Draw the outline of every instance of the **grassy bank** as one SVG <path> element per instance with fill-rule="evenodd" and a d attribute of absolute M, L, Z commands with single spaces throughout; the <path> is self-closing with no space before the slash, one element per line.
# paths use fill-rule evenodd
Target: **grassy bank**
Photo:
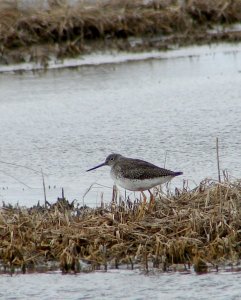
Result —
<path fill-rule="evenodd" d="M 112 201 L 109 205 L 93 209 L 87 208 L 78 208 L 64 199 L 60 199 L 54 204 L 44 208 L 39 206 L 27 209 L 23 208 L 2 207 L 0 211 L 0 260 L 2 270 L 13 272 L 16 267 L 24 272 L 31 269 L 35 270 L 39 266 L 54 262 L 63 272 L 78 271 L 84 270 L 82 264 L 86 264 L 87 270 L 106 269 L 112 267 L 117 268 L 126 264 L 131 268 L 138 266 L 146 271 L 153 267 L 162 271 L 175 270 L 178 265 L 187 266 L 193 265 L 197 272 L 207 272 L 210 266 L 218 266 L 228 262 L 235 265 L 240 259 L 241 249 L 241 236 L 241 181 L 216 183 L 208 181 L 202 183 L 193 190 L 189 191 L 184 187 L 182 191 L 176 190 L 175 195 L 168 195 L 158 194 L 154 203 L 144 203 L 140 201 L 118 200 L 114 191 Z"/>
<path fill-rule="evenodd" d="M 103 1 L 92 5 L 81 2 L 71 6 L 64 4 L 55 4 L 61 1 L 52 1 L 52 6 L 45 8 L 26 8 L 15 5 L 7 5 L 0 4 L 0 64 L 7 64 L 16 62 L 35 61 L 46 63 L 51 55 L 60 58 L 74 56 L 99 50 L 115 50 L 138 51 L 157 49 L 167 49 L 171 45 L 184 45 L 196 43 L 203 43 L 221 41 L 239 41 L 241 37 L 241 31 L 227 32 L 223 30 L 213 32 L 209 30 L 218 25 L 227 26 L 241 21 L 241 0 L 192 0 L 188 1 L 160 0 L 151 1 L 147 4 L 139 0 L 127 1 L 121 0 Z"/>

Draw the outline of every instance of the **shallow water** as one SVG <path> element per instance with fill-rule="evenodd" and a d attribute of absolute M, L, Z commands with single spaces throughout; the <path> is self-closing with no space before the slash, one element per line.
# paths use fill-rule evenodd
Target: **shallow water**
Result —
<path fill-rule="evenodd" d="M 184 299 L 195 299 L 202 300 L 200 299 L 236 300 L 240 299 L 240 287 L 241 273 L 225 272 L 213 273 L 202 275 L 179 273 L 166 273 L 158 275 L 143 275 L 140 271 L 120 270 L 114 270 L 112 271 L 73 275 L 62 275 L 59 273 L 15 275 L 11 277 L 8 275 L 1 275 L 1 283 L 0 298 L 3 299 L 60 299 L 109 299 L 107 300 L 118 299 L 140 300 L 143 299 Z"/>
<path fill-rule="evenodd" d="M 111 187 L 112 183 L 107 167 L 91 173 L 85 173 L 86 169 L 102 161 L 109 152 L 114 151 L 130 156 L 142 158 L 163 166 L 167 152 L 166 168 L 184 171 L 184 176 L 173 181 L 172 185 L 182 186 L 182 178 L 197 182 L 207 176 L 217 177 L 216 162 L 215 138 L 219 136 L 221 168 L 227 168 L 233 176 L 240 177 L 240 151 L 241 147 L 240 130 L 241 102 L 241 52 L 238 45 L 223 45 L 215 47 L 196 47 L 160 54 L 152 53 L 139 56 L 148 60 L 124 62 L 129 56 L 114 57 L 108 56 L 98 60 L 95 56 L 83 60 L 83 64 L 95 64 L 74 69 L 54 70 L 44 73 L 0 73 L 0 155 L 1 161 L 24 165 L 45 173 L 48 201 L 54 200 L 64 186 L 68 198 L 72 199 L 76 198 L 81 202 L 86 189 L 94 182 Z M 241 274 L 233 272 L 221 272 L 202 275 L 179 273 L 146 275 L 137 270 L 107 270 L 109 271 L 74 275 L 62 275 L 58 272 L 43 274 L 1 275 L 0 299 L 7 299 L 193 299 L 240 299 L 240 284 Z M 41 175 L 22 168 L 0 163 L 0 199 L 13 203 L 31 205 L 43 199 L 42 182 Z M 110 200 L 111 189 L 103 186 L 91 190 L 85 199 L 86 203 L 93 204 L 98 203 L 102 190 L 106 201 Z M 118 64 L 109 64 L 113 61 L 123 61 Z M 138 60 L 137 54 L 131 59 Z"/>
<path fill-rule="evenodd" d="M 230 175 L 240 177 L 241 164 L 240 160 L 241 150 L 240 125 L 241 117 L 241 54 L 240 45 L 221 45 L 209 47 L 196 47 L 159 54 L 159 58 L 151 59 L 151 54 L 145 56 L 146 60 L 110 64 L 110 56 L 107 64 L 83 66 L 73 69 L 54 70 L 38 73 L 28 72 L 21 74 L 12 72 L 0 74 L 0 145 L 0 161 L 24 165 L 46 173 L 47 199 L 53 202 L 60 193 L 63 186 L 68 199 L 77 199 L 81 204 L 83 196 L 92 183 L 96 182 L 107 187 L 95 186 L 85 198 L 85 203 L 94 205 L 100 201 L 100 193 L 104 191 L 104 200 L 109 202 L 111 193 L 112 181 L 107 167 L 86 174 L 85 170 L 103 161 L 110 152 L 117 152 L 127 156 L 142 158 L 163 167 L 167 152 L 166 167 L 176 171 L 183 170 L 184 176 L 173 179 L 172 186 L 182 186 L 182 179 L 188 179 L 192 185 L 207 177 L 217 178 L 215 139 L 219 136 L 221 168 L 230 170 Z M 43 202 L 42 176 L 23 168 L 0 163 L 0 199 L 7 202 L 31 205 L 39 200 Z M 124 61 L 126 57 L 122 55 L 120 61 Z M 116 62 L 116 56 L 112 56 L 112 60 Z M 100 59 L 99 64 L 106 61 Z M 137 54 L 134 59 L 139 59 Z"/>

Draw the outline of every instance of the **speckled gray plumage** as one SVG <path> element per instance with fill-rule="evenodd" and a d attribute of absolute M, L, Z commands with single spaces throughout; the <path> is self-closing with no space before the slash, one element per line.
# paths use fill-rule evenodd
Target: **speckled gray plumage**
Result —
<path fill-rule="evenodd" d="M 111 172 L 115 174 L 116 177 L 120 178 L 135 179 L 140 180 L 149 179 L 168 176 L 174 177 L 182 174 L 182 172 L 175 172 L 156 166 L 155 165 L 145 161 L 137 159 L 133 159 L 121 156 L 114 164 L 112 167 Z"/>

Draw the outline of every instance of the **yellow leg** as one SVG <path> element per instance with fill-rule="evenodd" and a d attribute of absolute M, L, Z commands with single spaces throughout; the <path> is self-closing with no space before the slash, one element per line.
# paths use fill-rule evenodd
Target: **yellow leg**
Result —
<path fill-rule="evenodd" d="M 147 191 L 150 193 L 150 201 L 148 206 L 148 210 L 150 211 L 152 207 L 153 207 L 155 203 L 155 199 L 153 194 L 152 194 L 150 190 Z"/>
<path fill-rule="evenodd" d="M 146 196 L 142 190 L 141 193 L 143 197 L 143 202 L 146 203 L 146 198 L 147 200 Z"/>
<path fill-rule="evenodd" d="M 154 196 L 149 189 L 148 191 L 150 195 L 150 203 L 154 203 L 155 198 L 154 197 Z"/>

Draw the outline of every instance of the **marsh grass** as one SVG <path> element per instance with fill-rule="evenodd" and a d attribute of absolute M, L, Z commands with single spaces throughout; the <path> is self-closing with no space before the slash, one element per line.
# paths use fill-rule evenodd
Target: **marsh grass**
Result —
<path fill-rule="evenodd" d="M 52 205 L 48 204 L 47 208 L 40 206 L 25 208 L 5 206 L 0 209 L 0 258 L 2 270 L 14 272 L 16 268 L 25 271 L 31 269 L 35 269 L 40 265 L 46 265 L 54 261 L 63 272 L 93 271 L 98 269 L 119 268 L 127 265 L 130 269 L 137 267 L 147 271 L 154 268 L 161 271 L 176 270 L 180 265 L 188 269 L 192 264 L 197 272 L 207 272 L 210 266 L 217 267 L 225 263 L 237 264 L 240 260 L 241 246 L 241 185 L 240 181 L 233 182 L 227 181 L 222 182 L 204 181 L 196 188 L 190 191 L 186 186 L 181 190 L 176 190 L 175 194 L 165 195 L 159 192 L 153 203 L 144 203 L 140 200 L 131 201 L 128 199 L 124 200 L 118 196 L 116 190 L 113 191 L 113 198 L 110 204 L 95 208 L 79 207 L 63 198 Z M 84 269 L 83 264 L 87 265 Z"/>
<path fill-rule="evenodd" d="M 54 55 L 60 58 L 74 56 L 98 50 L 109 49 L 136 51 L 155 49 L 165 49 L 172 44 L 179 45 L 222 40 L 229 40 L 233 41 L 240 40 L 241 32 L 220 32 L 209 34 L 208 30 L 216 25 L 228 25 L 241 21 L 241 0 L 192 0 L 188 1 L 160 0 L 145 2 L 140 0 L 126 1 L 120 0 L 110 1 L 98 1 L 94 4 L 88 4 L 88 1 L 81 1 L 71 6 L 65 1 L 52 1 L 50 7 L 26 7 L 12 4 L 6 5 L 0 4 L 0 63 L 6 63 L 27 61 L 47 61 L 50 55 Z M 143 38 L 142 42 L 133 44 L 128 40 L 132 38 Z"/>

